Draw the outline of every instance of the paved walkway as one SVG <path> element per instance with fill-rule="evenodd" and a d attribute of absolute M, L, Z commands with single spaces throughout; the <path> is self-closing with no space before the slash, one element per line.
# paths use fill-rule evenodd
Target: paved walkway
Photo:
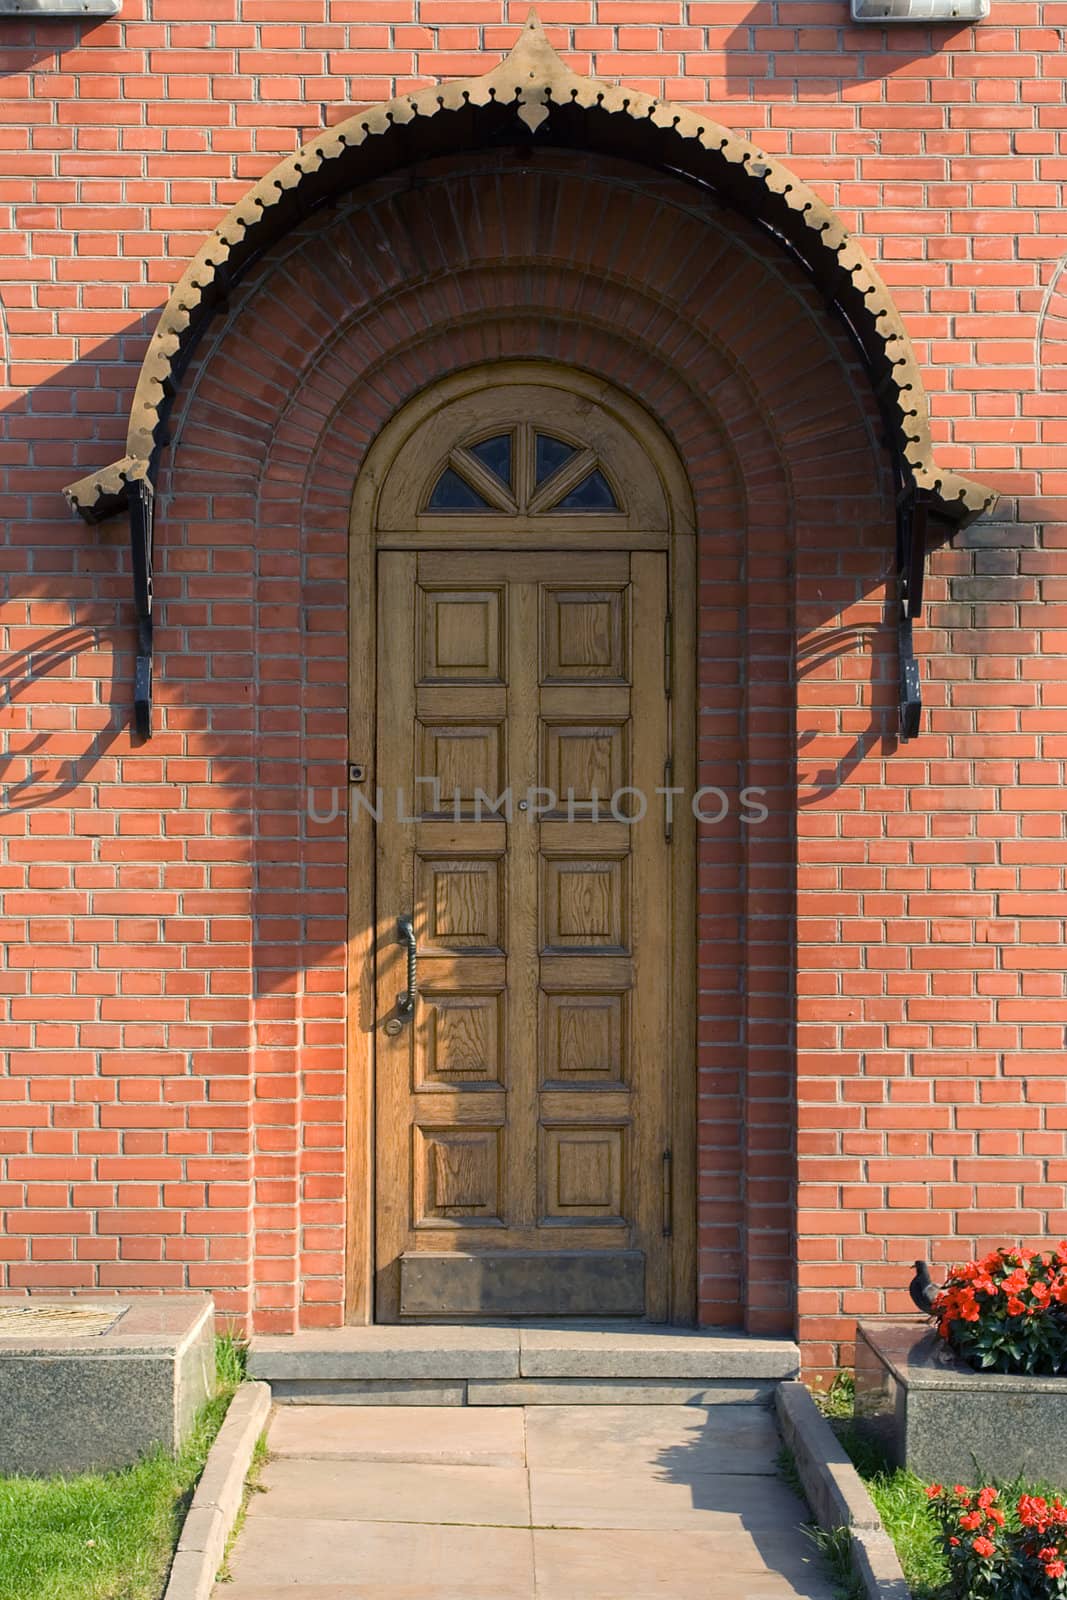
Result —
<path fill-rule="evenodd" d="M 778 1436 L 771 1413 L 757 1405 L 718 1404 L 711 1406 L 394 1407 L 301 1405 L 278 1407 L 268 1436 L 272 1456 L 230 1560 L 233 1581 L 215 1588 L 216 1600 L 476 1600 L 829 1600 L 833 1593 L 809 1540 L 797 1529 L 806 1512 L 777 1475 Z"/>

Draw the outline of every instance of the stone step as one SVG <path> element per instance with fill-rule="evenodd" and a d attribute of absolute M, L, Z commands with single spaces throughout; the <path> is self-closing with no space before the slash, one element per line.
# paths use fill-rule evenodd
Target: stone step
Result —
<path fill-rule="evenodd" d="M 409 1405 L 768 1404 L 776 1384 L 799 1375 L 799 1350 L 792 1340 L 709 1330 L 695 1331 L 614 1324 L 599 1326 L 372 1326 L 253 1338 L 249 1358 L 250 1376 L 270 1382 L 274 1399 L 279 1403 Z"/>

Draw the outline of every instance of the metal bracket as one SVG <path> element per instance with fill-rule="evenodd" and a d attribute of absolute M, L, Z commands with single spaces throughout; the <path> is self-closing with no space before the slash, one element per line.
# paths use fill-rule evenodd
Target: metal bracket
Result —
<path fill-rule="evenodd" d="M 924 493 L 909 484 L 897 498 L 897 549 L 899 704 L 900 738 L 905 742 L 917 736 L 921 727 L 922 701 L 920 673 L 914 652 L 913 625 L 915 618 L 921 615 L 927 545 L 928 511 Z"/>
<path fill-rule="evenodd" d="M 928 23 L 943 24 L 959 27 L 966 23 L 980 21 L 988 17 L 990 10 L 990 0 L 851 0 L 851 17 L 854 22 L 915 24 Z"/>
<path fill-rule="evenodd" d="M 137 629 L 137 648 L 134 685 L 134 721 L 136 732 L 141 739 L 150 739 L 152 734 L 153 652 L 153 583 L 152 570 L 154 491 L 148 477 L 134 479 L 129 486 L 130 533 L 134 597 Z"/>
<path fill-rule="evenodd" d="M 64 20 L 115 16 L 121 12 L 121 0 L 0 0 L 0 16 L 19 16 L 37 19 L 59 18 Z"/>

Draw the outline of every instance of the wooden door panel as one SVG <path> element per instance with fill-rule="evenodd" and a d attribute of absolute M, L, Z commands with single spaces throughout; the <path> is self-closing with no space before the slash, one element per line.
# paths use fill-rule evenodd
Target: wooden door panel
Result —
<path fill-rule="evenodd" d="M 505 1225 L 502 1215 L 502 1155 L 503 1125 L 476 1125 L 438 1126 L 434 1124 L 416 1124 L 414 1128 L 414 1227 L 424 1229 L 429 1225 L 444 1224 L 451 1230 L 469 1226 Z"/>
<path fill-rule="evenodd" d="M 539 1064 L 541 1088 L 594 1088 L 599 1091 L 624 1086 L 627 1080 L 628 1056 L 629 997 L 626 993 L 594 991 L 562 992 L 548 988 L 542 975 Z"/>
<path fill-rule="evenodd" d="M 542 856 L 540 904 L 542 909 L 542 949 L 546 954 L 572 950 L 587 952 L 598 948 L 620 954 L 630 949 L 630 856 L 602 853 L 595 856 L 546 854 Z"/>
<path fill-rule="evenodd" d="M 436 781 L 423 800 L 421 815 L 473 816 L 477 796 L 483 796 L 482 805 L 489 809 L 506 785 L 505 772 L 506 768 L 504 730 L 500 724 L 481 720 L 447 720 L 447 711 L 438 718 L 425 718 L 419 706 L 417 758 L 419 774 L 433 775 Z"/>
<path fill-rule="evenodd" d="M 420 585 L 418 629 L 420 649 L 419 683 L 482 683 L 503 680 L 502 648 L 503 638 L 502 593 L 497 589 L 449 590 Z"/>
<path fill-rule="evenodd" d="M 546 586 L 558 579 L 562 564 L 558 552 L 547 556 L 543 551 L 496 549 L 470 551 L 454 548 L 446 550 L 420 550 L 418 554 L 419 583 L 435 590 L 452 589 L 465 584 L 474 592 L 496 592 L 496 586 L 529 583 Z M 630 553 L 616 550 L 594 551 L 579 548 L 568 551 L 565 562 L 569 588 L 584 584 L 590 587 L 626 585 L 630 574 Z M 460 544 L 458 530 L 452 537 Z"/>
<path fill-rule="evenodd" d="M 493 952 L 502 951 L 505 865 L 503 856 L 463 854 L 459 845 L 448 856 L 416 852 L 415 898 L 421 909 L 423 924 L 420 942 L 429 953 L 468 951 Z"/>
<path fill-rule="evenodd" d="M 630 1132 L 628 1118 L 616 1124 L 600 1119 L 591 1124 L 584 1121 L 573 1124 L 542 1121 L 540 1157 L 542 1192 L 541 1214 L 544 1225 L 561 1226 L 594 1222 L 599 1226 L 612 1224 L 624 1229 L 630 1222 L 629 1196 L 624 1192 L 629 1170 L 627 1143 Z"/>
<path fill-rule="evenodd" d="M 629 638 L 627 585 L 621 584 L 610 589 L 582 588 L 544 585 L 542 589 L 542 683 L 551 684 L 626 682 L 628 677 Z"/>
<path fill-rule="evenodd" d="M 578 552 L 567 558 L 564 584 L 558 554 L 381 553 L 379 777 L 386 797 L 378 839 L 378 1318 L 520 1314 L 667 1314 L 662 1169 L 668 1121 L 665 1051 L 669 965 L 666 923 L 666 848 L 657 819 L 625 821 L 662 780 L 668 732 L 662 667 L 655 653 L 632 644 L 660 636 L 666 604 L 665 561 L 660 553 Z M 412 1022 L 400 1020 L 395 1003 L 405 978 L 395 919 L 410 913 L 418 940 L 420 993 Z"/>
<path fill-rule="evenodd" d="M 423 1027 L 422 1048 L 415 1052 L 415 1092 L 457 1087 L 506 1088 L 506 1066 L 503 1050 L 504 1028 L 504 989 L 487 993 L 448 990 L 424 983 L 422 987 Z"/>
<path fill-rule="evenodd" d="M 589 721 L 596 708 L 587 707 L 584 721 L 544 718 L 542 767 L 546 788 L 559 798 L 554 813 L 588 816 L 597 803 L 604 804 L 624 787 L 628 770 L 627 719 Z"/>

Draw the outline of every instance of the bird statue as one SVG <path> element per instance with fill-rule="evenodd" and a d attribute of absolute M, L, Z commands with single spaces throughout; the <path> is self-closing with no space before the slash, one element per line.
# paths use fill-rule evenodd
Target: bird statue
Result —
<path fill-rule="evenodd" d="M 927 1263 L 921 1259 L 915 1262 L 915 1274 L 909 1285 L 909 1290 L 912 1301 L 919 1310 L 926 1315 L 932 1315 L 934 1302 L 940 1290 L 933 1281 Z"/>

